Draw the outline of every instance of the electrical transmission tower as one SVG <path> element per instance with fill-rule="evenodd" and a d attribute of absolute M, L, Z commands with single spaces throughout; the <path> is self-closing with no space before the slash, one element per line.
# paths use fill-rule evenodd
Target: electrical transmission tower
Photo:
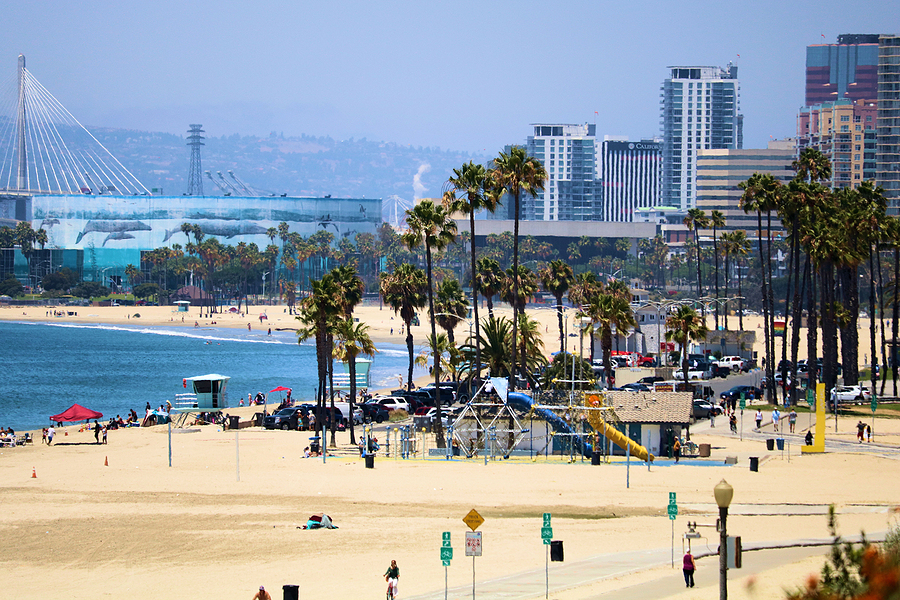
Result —
<path fill-rule="evenodd" d="M 204 196 L 203 189 L 201 159 L 201 147 L 205 138 L 201 135 L 204 131 L 201 124 L 190 124 L 190 127 L 187 145 L 191 147 L 191 154 L 187 196 Z"/>

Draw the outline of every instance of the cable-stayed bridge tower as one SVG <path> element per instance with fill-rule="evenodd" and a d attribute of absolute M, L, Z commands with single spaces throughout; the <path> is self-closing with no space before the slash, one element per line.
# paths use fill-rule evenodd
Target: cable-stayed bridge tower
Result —
<path fill-rule="evenodd" d="M 27 68 L 24 55 L 19 55 L 16 77 L 0 84 L 0 185 L 0 195 L 84 194 L 139 195 L 150 194 L 149 190 L 39 82 Z"/>

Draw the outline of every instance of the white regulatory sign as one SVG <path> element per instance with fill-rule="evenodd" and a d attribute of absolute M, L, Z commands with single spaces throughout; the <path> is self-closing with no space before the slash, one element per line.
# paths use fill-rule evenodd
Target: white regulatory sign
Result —
<path fill-rule="evenodd" d="M 466 532 L 465 547 L 465 556 L 482 556 L 482 532 Z"/>

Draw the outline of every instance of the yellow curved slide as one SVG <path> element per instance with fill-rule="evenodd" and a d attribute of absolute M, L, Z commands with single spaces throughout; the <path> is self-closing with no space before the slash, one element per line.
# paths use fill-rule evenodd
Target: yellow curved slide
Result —
<path fill-rule="evenodd" d="M 599 408 L 603 403 L 600 396 L 594 394 L 590 395 L 586 394 L 585 399 L 587 418 L 589 423 L 597 433 L 604 436 L 625 451 L 630 451 L 631 455 L 640 460 L 647 461 L 653 461 L 654 457 L 646 448 L 632 440 L 611 425 L 603 418 L 601 410 L 589 410 L 592 408 Z"/>

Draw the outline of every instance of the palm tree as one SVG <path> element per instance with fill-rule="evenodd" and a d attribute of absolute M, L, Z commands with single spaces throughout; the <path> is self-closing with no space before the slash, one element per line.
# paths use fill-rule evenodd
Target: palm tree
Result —
<path fill-rule="evenodd" d="M 544 187 L 544 183 L 547 177 L 547 173 L 542 164 L 536 159 L 528 156 L 524 148 L 519 146 L 513 146 L 508 153 L 502 152 L 495 161 L 494 180 L 497 188 L 502 188 L 513 199 L 514 209 L 513 256 L 512 273 L 519 273 L 519 232 L 520 202 L 523 194 L 529 194 L 534 198 Z M 517 339 L 519 292 L 518 285 L 518 277 L 513 279 L 513 340 Z M 517 356 L 516 344 L 513 344 L 512 354 L 513 371 L 510 375 L 509 391 L 515 391 L 515 368 Z"/>
<path fill-rule="evenodd" d="M 318 382 L 317 395 L 317 424 L 321 426 L 323 444 L 325 440 L 325 420 L 322 415 L 326 400 L 326 383 L 334 352 L 329 345 L 329 335 L 333 332 L 337 319 L 341 312 L 338 289 L 331 274 L 325 274 L 321 280 L 311 280 L 311 293 L 303 299 L 297 319 L 303 324 L 298 331 L 298 344 L 314 337 L 316 344 Z M 333 434 L 331 444 L 336 445 Z"/>
<path fill-rule="evenodd" d="M 136 266 L 132 264 L 128 264 L 125 269 L 125 274 L 129 281 L 129 284 L 132 289 L 133 294 L 133 289 L 137 282 L 139 282 L 142 276 L 141 271 Z"/>
<path fill-rule="evenodd" d="M 774 338 L 772 334 L 772 325 L 773 309 L 770 305 L 771 269 L 771 243 L 767 244 L 769 255 L 764 252 L 763 239 L 762 212 L 769 213 L 779 205 L 782 185 L 773 175 L 755 173 L 748 180 L 738 185 L 744 191 L 740 201 L 745 213 L 756 212 L 758 225 L 758 244 L 761 268 L 761 282 L 763 303 L 764 329 L 767 389 L 767 395 L 770 402 L 774 401 L 775 393 L 774 371 L 772 361 L 774 357 Z"/>
<path fill-rule="evenodd" d="M 414 360 L 413 337 L 411 331 L 412 321 L 417 309 L 423 308 L 426 304 L 427 280 L 425 272 L 412 264 L 404 263 L 397 266 L 393 272 L 381 272 L 381 294 L 384 300 L 401 318 L 404 322 L 407 334 L 406 341 L 409 358 L 407 385 L 407 390 L 412 392 Z"/>
<path fill-rule="evenodd" d="M 702 209 L 694 208 L 688 210 L 688 214 L 684 219 L 684 225 L 693 233 L 697 266 L 697 291 L 698 297 L 702 297 L 701 262 L 699 236 L 699 230 L 703 228 L 708 228 L 709 221 Z"/>
<path fill-rule="evenodd" d="M 492 175 L 483 165 L 477 165 L 470 161 L 462 165 L 460 169 L 453 169 L 454 175 L 448 179 L 448 184 L 452 187 L 453 193 L 444 197 L 449 212 L 458 212 L 469 215 L 470 231 L 470 246 L 472 301 L 475 326 L 476 356 L 476 369 L 480 371 L 480 347 L 477 343 L 480 337 L 478 307 L 479 282 L 477 275 L 477 264 L 475 244 L 475 213 L 479 210 L 483 209 L 493 213 L 498 206 L 499 196 L 492 188 Z M 455 196 L 461 194 L 460 198 Z"/>
<path fill-rule="evenodd" d="M 424 242 L 426 253 L 426 268 L 428 301 L 432 339 L 437 339 L 434 304 L 433 279 L 433 251 L 442 251 L 456 238 L 457 226 L 443 207 L 430 200 L 424 200 L 406 212 L 408 231 L 401 236 L 405 246 L 411 250 L 417 248 Z M 435 439 L 438 447 L 442 448 L 446 446 L 441 419 L 441 405 L 438 369 L 434 369 L 435 383 L 435 405 L 436 409 L 435 428 Z"/>
<path fill-rule="evenodd" d="M 564 351 L 564 344 L 563 311 L 562 302 L 563 296 L 568 290 L 574 278 L 573 270 L 568 264 L 561 260 L 557 259 L 552 261 L 539 272 L 542 284 L 545 290 L 553 294 L 557 302 L 557 309 L 560 343 L 560 352 Z"/>
<path fill-rule="evenodd" d="M 715 310 L 715 327 L 718 331 L 719 323 L 719 259 L 718 236 L 717 232 L 718 228 L 724 227 L 726 223 L 724 214 L 718 210 L 712 210 L 709 217 L 708 222 L 713 231 L 714 277 L 715 275 L 715 297 L 716 301 Z"/>
<path fill-rule="evenodd" d="M 355 408 L 356 392 L 356 360 L 359 355 L 372 356 L 378 351 L 369 335 L 369 326 L 363 323 L 357 323 L 350 319 L 338 319 L 334 332 L 338 339 L 338 343 L 334 353 L 334 357 L 348 363 L 348 369 L 350 380 L 349 400 L 350 418 L 350 443 L 356 445 L 353 418 L 352 416 Z"/>
<path fill-rule="evenodd" d="M 666 332 L 665 336 L 668 341 L 673 341 L 679 344 L 681 348 L 682 365 L 685 383 L 689 382 L 688 373 L 689 369 L 688 352 L 690 341 L 696 341 L 705 340 L 708 332 L 705 320 L 702 316 L 697 314 L 696 309 L 683 305 L 678 307 L 676 312 L 668 317 L 666 321 Z"/>
<path fill-rule="evenodd" d="M 590 318 L 592 331 L 596 328 L 600 328 L 602 357 L 604 368 L 604 377 L 608 382 L 608 377 L 612 370 L 610 358 L 612 347 L 612 327 L 616 326 L 617 334 L 626 333 L 637 324 L 629 302 L 620 295 L 601 292 L 597 292 L 590 298 L 588 303 L 583 310 L 583 314 Z"/>
<path fill-rule="evenodd" d="M 505 281 L 505 277 L 498 261 L 488 257 L 483 257 L 477 261 L 476 270 L 476 274 L 477 284 L 481 294 L 486 299 L 489 313 L 489 316 L 493 317 L 493 298 L 501 293 Z"/>
<path fill-rule="evenodd" d="M 454 330 L 459 323 L 464 320 L 468 311 L 468 300 L 458 281 L 454 279 L 446 279 L 439 284 L 435 302 L 436 318 L 438 325 L 447 332 L 447 337 L 450 344 L 455 346 L 455 339 Z"/>

